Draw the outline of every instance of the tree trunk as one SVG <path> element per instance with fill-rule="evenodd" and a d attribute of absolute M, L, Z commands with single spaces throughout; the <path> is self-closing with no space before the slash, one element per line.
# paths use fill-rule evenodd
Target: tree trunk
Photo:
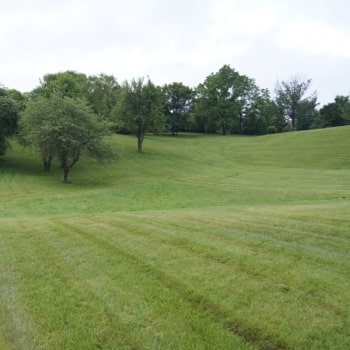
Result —
<path fill-rule="evenodd" d="M 293 108 L 289 116 L 291 120 L 292 124 L 292 131 L 295 131 L 296 129 L 296 113 L 294 108 Z"/>
<path fill-rule="evenodd" d="M 295 131 L 296 129 L 295 117 L 293 117 L 295 116 L 291 117 L 292 125 L 292 131 Z"/>
<path fill-rule="evenodd" d="M 138 135 L 138 152 L 142 153 L 140 152 L 142 152 L 143 139 L 144 139 L 143 135 Z"/>
<path fill-rule="evenodd" d="M 240 112 L 239 115 L 239 126 L 238 126 L 239 128 L 238 133 L 241 134 L 242 134 L 242 130 L 243 118 L 242 112 Z"/>
<path fill-rule="evenodd" d="M 225 136 L 227 133 L 227 125 L 225 121 L 223 121 L 222 124 L 222 134 Z"/>
<path fill-rule="evenodd" d="M 43 159 L 43 163 L 44 171 L 48 172 L 50 171 L 52 158 L 47 158 L 49 159 Z"/>
<path fill-rule="evenodd" d="M 63 167 L 64 176 L 63 178 L 63 182 L 66 183 L 68 182 L 68 177 L 70 168 L 69 167 L 66 163 Z"/>

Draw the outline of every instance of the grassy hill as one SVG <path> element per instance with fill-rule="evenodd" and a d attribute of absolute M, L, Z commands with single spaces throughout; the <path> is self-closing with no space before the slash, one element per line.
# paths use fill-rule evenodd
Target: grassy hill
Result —
<path fill-rule="evenodd" d="M 109 139 L 117 155 L 112 162 L 102 164 L 83 158 L 71 172 L 71 184 L 61 184 L 61 171 L 56 165 L 50 174 L 43 173 L 37 155 L 16 145 L 0 162 L 0 349 L 345 349 L 350 348 L 350 209 L 350 127 L 335 128 L 255 137 L 194 135 L 164 136 L 147 136 L 143 154 L 136 153 L 136 137 L 116 135 Z"/>

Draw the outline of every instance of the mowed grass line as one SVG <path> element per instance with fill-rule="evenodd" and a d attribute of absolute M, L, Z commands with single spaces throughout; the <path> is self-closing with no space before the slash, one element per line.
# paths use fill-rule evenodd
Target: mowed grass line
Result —
<path fill-rule="evenodd" d="M 349 246 L 343 247 L 343 252 L 335 262 L 330 249 L 328 252 L 329 260 L 315 243 L 308 243 L 303 251 L 300 247 L 290 248 L 290 240 L 279 246 L 278 254 L 273 239 L 269 239 L 273 249 L 262 243 L 257 234 L 253 234 L 255 243 L 250 242 L 256 252 L 256 244 L 261 245 L 262 257 L 255 253 L 249 253 L 235 238 L 236 234 L 235 229 L 229 252 L 220 246 L 215 253 L 212 249 L 209 254 L 199 241 L 192 241 L 193 245 L 184 243 L 191 235 L 191 225 L 180 230 L 185 236 L 170 240 L 176 244 L 166 244 L 168 231 L 163 233 L 163 239 L 155 234 L 157 228 L 144 226 L 142 234 L 137 222 L 129 219 L 133 224 L 128 225 L 130 234 L 129 243 L 125 248 L 128 252 L 135 251 L 135 256 L 144 257 L 146 246 L 149 251 L 146 255 L 153 263 L 159 259 L 158 249 L 167 263 L 160 260 L 158 268 L 163 269 L 165 265 L 173 270 L 171 275 L 176 276 L 181 270 L 181 281 L 188 279 L 188 284 L 195 290 L 205 291 L 208 287 L 213 296 L 207 299 L 207 305 L 211 305 L 214 296 L 218 302 L 226 299 L 230 289 L 236 285 L 248 299 L 264 301 L 262 306 L 258 301 L 253 308 L 250 302 L 248 309 L 250 313 L 246 321 L 256 318 L 257 323 L 250 328 L 257 330 L 264 318 L 266 323 L 264 331 L 265 337 L 270 332 L 275 333 L 275 339 L 268 338 L 271 343 L 279 344 L 278 337 L 285 332 L 294 329 L 294 335 L 300 344 L 295 348 L 311 348 L 314 341 L 309 330 L 316 333 L 320 348 L 325 348 L 329 339 L 330 348 L 341 348 L 349 342 L 349 332 L 338 339 L 338 331 L 346 330 L 349 323 L 347 310 L 350 305 L 347 297 L 349 264 L 342 265 Z M 118 238 L 121 234 L 120 229 L 123 225 L 119 219 L 113 227 L 118 231 Z M 227 283 L 226 295 L 222 295 L 222 283 L 219 279 Z M 219 225 L 212 237 L 222 232 Z M 334 323 L 330 323 L 333 313 L 340 316 L 334 318 Z M 238 305 L 230 304 L 240 308 L 241 299 L 236 299 Z M 294 313 L 295 321 L 286 316 Z M 240 318 L 242 328 L 248 330 L 248 326 L 243 327 L 244 323 Z M 142 215 L 142 222 L 147 224 L 147 219 Z M 195 278 L 199 278 L 200 283 L 195 286 Z M 147 243 L 145 236 L 151 239 L 151 244 Z M 249 235 L 249 231 L 243 231 L 242 235 Z M 186 270 L 193 268 L 187 277 Z M 205 223 L 202 228 L 202 232 L 206 232 Z M 186 252 L 184 256 L 180 253 L 184 248 Z M 275 230 L 283 229 L 280 221 L 281 228 L 276 226 Z M 171 265 L 168 260 L 177 262 Z M 263 306 L 262 313 L 257 312 Z M 301 337 L 305 331 L 305 340 Z M 216 246 L 211 241 L 210 246 Z M 236 277 L 231 275 L 236 271 Z M 238 284 L 232 283 L 235 279 Z M 333 333 L 334 339 L 329 335 Z M 235 254 L 241 248 L 241 252 Z M 206 242 L 206 237 L 202 238 Z"/>
<path fill-rule="evenodd" d="M 197 310 L 188 305 L 187 301 L 178 298 L 178 294 L 159 282 L 157 277 L 150 275 L 147 266 L 138 263 L 131 259 L 129 254 L 111 246 L 97 237 L 92 240 L 87 231 L 83 232 L 78 228 L 67 229 L 66 225 L 57 224 L 55 219 L 55 224 L 37 221 L 31 233 L 27 232 L 28 238 L 33 240 L 32 244 L 26 243 L 26 254 L 21 258 L 29 263 L 28 270 L 23 271 L 23 266 L 17 267 L 24 272 L 15 279 L 22 284 L 20 296 L 27 310 L 24 315 L 30 315 L 36 329 L 40 329 L 39 333 L 30 332 L 30 339 L 24 339 L 35 348 L 59 349 L 73 347 L 84 348 L 137 349 L 174 348 L 183 349 L 212 348 L 225 349 L 229 348 L 246 349 L 251 348 L 229 332 L 216 320 L 205 317 Z M 16 242 L 19 237 L 11 237 L 10 242 Z M 40 277 L 33 276 L 33 268 Z M 64 227 L 57 233 L 57 227 Z M 84 336 L 84 342 L 78 340 Z M 89 307 L 93 308 L 90 314 Z"/>
<path fill-rule="evenodd" d="M 11 276 L 11 283 L 2 280 L 3 290 L 14 287 L 17 291 L 15 300 L 12 300 L 11 308 L 5 307 L 4 314 L 9 316 L 5 319 L 6 332 L 2 335 L 7 341 L 13 345 L 9 348 L 38 349 L 60 349 L 71 348 L 90 349 L 105 348 L 138 349 L 142 346 L 138 341 L 137 335 L 131 335 L 116 315 L 109 312 L 90 290 L 88 285 L 72 274 L 72 266 L 66 263 L 56 251 L 45 240 L 45 229 L 36 226 L 34 229 L 27 225 L 31 222 L 22 222 L 23 227 L 22 232 L 19 236 L 14 233 L 9 236 L 2 236 L 2 247 L 1 262 L 4 267 L 2 277 Z M 8 292 L 1 295 L 2 299 L 6 301 L 6 297 L 12 294 Z M 6 259 L 10 255 L 6 252 L 17 252 Z M 23 335 L 18 338 L 18 334 Z M 113 336 L 109 335 L 113 332 Z"/>
<path fill-rule="evenodd" d="M 302 349 L 321 348 L 343 349 L 349 345 L 349 316 L 347 311 L 350 306 L 348 291 L 350 266 L 345 254 L 349 247 L 341 240 L 347 235 L 346 231 L 338 230 L 341 238 L 337 248 L 330 248 L 325 252 L 316 230 L 308 237 L 307 233 L 299 232 L 303 219 L 299 216 L 321 211 L 329 212 L 329 216 L 322 215 L 324 230 L 331 230 L 335 241 L 338 237 L 331 207 L 309 208 L 309 212 L 291 206 L 280 212 L 286 217 L 276 218 L 269 227 L 264 220 L 267 208 L 261 211 L 247 208 L 236 212 L 226 210 L 163 212 L 120 213 L 114 216 L 102 216 L 53 219 L 37 223 L 34 235 L 41 241 L 40 246 L 49 252 L 54 251 L 54 261 L 62 261 L 69 266 L 69 278 L 76 281 L 78 291 L 88 289 L 106 310 L 119 317 L 133 339 L 133 330 L 141 338 L 139 348 L 159 346 L 174 348 L 218 348 L 230 348 L 230 343 L 223 340 L 239 335 L 254 347 L 264 349 Z M 275 236 L 286 229 L 286 221 L 291 223 L 286 234 L 276 241 Z M 185 337 L 174 342 L 176 333 L 180 333 Z M 255 230 L 260 219 L 263 224 L 262 228 Z M 211 216 L 214 220 L 208 225 Z M 293 230 L 296 236 L 293 243 Z"/>

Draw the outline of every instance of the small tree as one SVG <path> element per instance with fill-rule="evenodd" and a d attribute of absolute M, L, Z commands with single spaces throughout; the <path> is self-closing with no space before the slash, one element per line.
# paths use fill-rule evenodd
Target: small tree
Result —
<path fill-rule="evenodd" d="M 145 84 L 143 79 L 141 78 L 137 80 L 133 79 L 130 83 L 126 81 L 123 85 L 120 99 L 116 111 L 116 117 L 119 124 L 123 127 L 136 135 L 138 142 L 138 152 L 142 152 L 142 148 L 145 134 L 148 132 L 153 132 L 163 128 L 164 124 L 163 101 L 163 95 L 160 87 L 156 87 L 149 79 Z"/>
<path fill-rule="evenodd" d="M 317 105 L 317 97 L 316 92 L 312 93 L 311 96 L 304 97 L 311 83 L 311 80 L 303 81 L 295 77 L 288 82 L 282 81 L 282 83 L 276 85 L 275 94 L 276 92 L 276 103 L 281 114 L 285 118 L 291 120 L 292 130 L 298 129 L 298 127 L 303 128 L 307 125 L 311 125 L 312 121 L 310 120 L 310 116 L 314 116 L 316 114 L 315 110 Z"/>
<path fill-rule="evenodd" d="M 88 155 L 100 159 L 105 158 L 109 153 L 108 147 L 104 144 L 102 138 L 107 133 L 107 129 L 103 123 L 99 121 L 96 115 L 92 113 L 88 105 L 84 100 L 65 97 L 56 94 L 49 98 L 41 97 L 34 101 L 29 102 L 26 109 L 23 113 L 20 122 L 20 134 L 19 139 L 22 144 L 33 146 L 39 150 L 42 158 L 45 170 L 50 170 L 51 162 L 56 155 L 59 159 L 63 172 L 63 181 L 68 183 L 68 176 L 71 169 L 83 155 Z"/>

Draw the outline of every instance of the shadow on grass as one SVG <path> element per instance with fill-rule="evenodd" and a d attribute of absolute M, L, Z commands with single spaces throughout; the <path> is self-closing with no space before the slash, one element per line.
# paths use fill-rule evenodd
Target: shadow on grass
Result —
<path fill-rule="evenodd" d="M 8 156 L 2 156 L 0 159 L 0 173 L 9 173 L 13 174 L 15 173 L 21 175 L 40 176 L 45 175 L 50 177 L 51 173 L 45 172 L 42 166 L 39 161 L 34 159 L 28 158 L 20 158 Z"/>

